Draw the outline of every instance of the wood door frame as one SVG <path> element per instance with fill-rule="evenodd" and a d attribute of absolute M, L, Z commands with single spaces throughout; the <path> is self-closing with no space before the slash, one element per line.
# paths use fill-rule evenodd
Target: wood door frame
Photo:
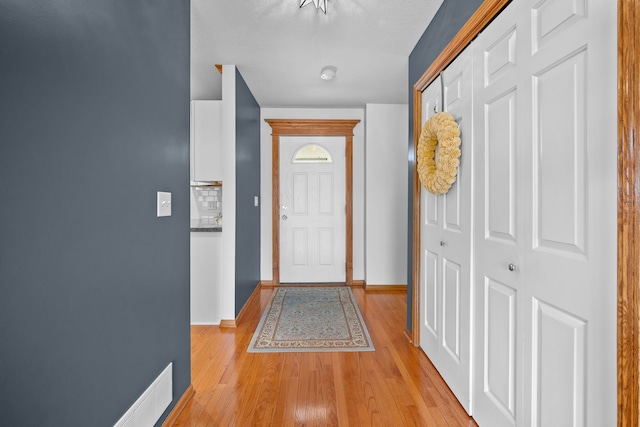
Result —
<path fill-rule="evenodd" d="M 618 85 L 618 180 L 617 283 L 617 388 L 618 402 L 617 427 L 640 426 L 640 25 L 640 0 L 617 0 L 618 28 L 618 57 L 617 61 Z M 415 159 L 421 129 L 422 111 L 422 92 L 502 10 L 511 0 L 485 0 L 481 5 L 415 84 L 413 91 L 414 126 L 413 133 Z M 420 201 L 421 188 L 414 163 L 413 185 L 412 248 L 412 330 L 410 335 L 415 346 L 419 346 L 420 320 L 420 293 L 419 288 L 420 266 Z"/>
<path fill-rule="evenodd" d="M 272 127 L 272 256 L 273 286 L 280 286 L 280 238 L 279 215 L 280 161 L 280 136 L 345 136 L 346 161 L 345 182 L 346 189 L 345 194 L 346 211 L 345 244 L 346 269 L 345 281 L 347 286 L 351 286 L 353 282 L 353 130 L 360 120 L 334 120 L 312 119 L 264 119 Z"/>

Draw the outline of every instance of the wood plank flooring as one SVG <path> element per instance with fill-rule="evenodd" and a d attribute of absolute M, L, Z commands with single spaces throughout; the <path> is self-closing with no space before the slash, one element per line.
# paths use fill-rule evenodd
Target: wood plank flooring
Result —
<path fill-rule="evenodd" d="M 226 329 L 215 326 L 192 326 L 192 384 L 196 392 L 173 426 L 381 426 L 422 426 L 437 427 L 478 426 L 467 415 L 423 352 L 409 343 L 403 332 L 406 328 L 406 294 L 402 292 L 367 293 L 361 288 L 352 288 L 376 349 L 374 352 L 329 353 L 246 353 L 247 348 L 263 311 L 270 299 L 273 289 L 261 288 L 238 328 Z"/>

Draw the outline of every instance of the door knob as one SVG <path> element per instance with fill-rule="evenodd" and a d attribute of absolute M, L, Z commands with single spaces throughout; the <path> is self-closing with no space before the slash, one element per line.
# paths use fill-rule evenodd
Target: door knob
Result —
<path fill-rule="evenodd" d="M 511 262 L 508 266 L 508 270 L 512 272 L 516 270 L 517 270 L 517 266 L 512 263 Z"/>
<path fill-rule="evenodd" d="M 282 220 L 287 220 L 287 216 L 286 215 L 282 215 Z"/>
<path fill-rule="evenodd" d="M 440 241 L 440 246 L 444 246 L 447 244 L 443 241 Z"/>

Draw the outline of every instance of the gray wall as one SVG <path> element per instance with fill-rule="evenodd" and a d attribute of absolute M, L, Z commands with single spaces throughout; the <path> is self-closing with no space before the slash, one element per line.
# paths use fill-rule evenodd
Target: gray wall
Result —
<path fill-rule="evenodd" d="M 174 403 L 190 384 L 189 265 L 189 0 L 2 0 L 0 7 L 0 426 L 109 426 L 115 423 L 169 362 L 174 362 Z M 156 218 L 156 194 L 157 190 L 173 192 L 173 217 Z"/>
<path fill-rule="evenodd" d="M 260 281 L 260 208 L 254 206 L 254 196 L 260 196 L 260 108 L 242 76 L 236 68 L 236 258 L 235 313 L 236 317 Z"/>
<path fill-rule="evenodd" d="M 415 166 L 413 132 L 413 86 L 476 10 L 482 4 L 483 0 L 445 0 L 409 56 L 409 133 L 408 137 L 409 159 L 408 184 L 409 197 L 408 212 L 408 225 L 407 260 L 407 328 L 412 331 L 412 259 L 411 259 L 413 240 L 412 235 L 413 195 L 413 177 Z"/>

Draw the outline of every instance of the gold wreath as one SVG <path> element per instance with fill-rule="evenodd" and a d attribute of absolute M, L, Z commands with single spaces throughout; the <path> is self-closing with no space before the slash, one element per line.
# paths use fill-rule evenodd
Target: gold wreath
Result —
<path fill-rule="evenodd" d="M 423 127 L 419 140 L 417 152 L 417 168 L 420 181 L 427 190 L 434 194 L 443 194 L 447 192 L 455 181 L 459 164 L 459 158 L 461 154 L 460 147 L 461 142 L 459 128 L 452 115 L 446 112 L 440 112 L 429 118 Z"/>

